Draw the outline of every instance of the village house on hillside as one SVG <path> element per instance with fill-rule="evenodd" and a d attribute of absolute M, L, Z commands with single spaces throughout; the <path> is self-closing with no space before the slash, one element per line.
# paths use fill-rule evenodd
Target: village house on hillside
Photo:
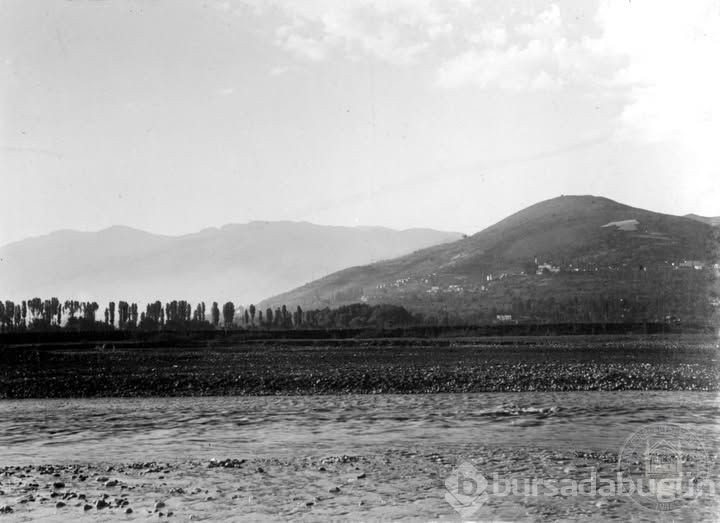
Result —
<path fill-rule="evenodd" d="M 685 260 L 677 265 L 679 266 L 677 267 L 684 268 L 691 268 L 697 270 L 701 270 L 704 268 L 704 264 L 702 261 L 696 260 Z"/>
<path fill-rule="evenodd" d="M 537 270 L 536 274 L 541 275 L 545 273 L 545 272 L 556 273 L 560 272 L 560 268 L 556 266 L 554 266 L 550 263 L 542 263 L 544 264 L 539 264 Z"/>

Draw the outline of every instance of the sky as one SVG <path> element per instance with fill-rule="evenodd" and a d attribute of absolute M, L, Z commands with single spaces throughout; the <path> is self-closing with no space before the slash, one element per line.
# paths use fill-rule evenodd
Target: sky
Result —
<path fill-rule="evenodd" d="M 602 1 L 532 2 L 452 0 L 292 0 L 92 0 L 0 0 L 0 244 L 61 229 L 96 230 L 119 224 L 163 234 L 184 234 L 212 226 L 256 220 L 292 220 L 334 225 L 380 225 L 396 228 L 427 227 L 473 233 L 528 205 L 563 194 L 596 194 L 638 207 L 673 214 L 720 215 L 720 4 L 716 1 Z"/>

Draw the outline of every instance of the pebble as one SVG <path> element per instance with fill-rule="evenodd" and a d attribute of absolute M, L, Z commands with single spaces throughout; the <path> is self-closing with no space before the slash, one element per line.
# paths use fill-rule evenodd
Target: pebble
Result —
<path fill-rule="evenodd" d="M 330 493 L 338 493 L 340 492 L 340 488 L 336 486 L 335 487 L 331 487 L 328 491 Z"/>
<path fill-rule="evenodd" d="M 60 501 L 58 501 L 55 506 L 57 508 L 61 508 L 66 506 L 66 504 L 64 502 Z"/>
<path fill-rule="evenodd" d="M 296 360 L 293 355 L 278 368 L 277 352 L 259 349 L 257 366 L 244 367 L 233 379 L 234 385 L 228 385 L 225 373 L 200 371 L 189 381 L 182 380 L 189 390 L 207 395 L 213 393 L 226 395 L 297 393 L 369 393 L 529 391 L 611 390 L 683 390 L 716 391 L 720 389 L 720 376 L 713 365 L 699 365 L 695 363 L 698 352 L 710 355 L 709 345 L 691 343 L 682 348 L 667 339 L 649 342 L 637 338 L 607 342 L 587 336 L 579 341 L 563 341 L 562 337 L 538 338 L 538 350 L 531 344 L 508 355 L 503 344 L 483 344 L 487 359 L 483 362 L 476 361 L 472 344 L 450 343 L 452 351 L 434 350 L 421 351 L 409 359 L 415 364 L 392 363 L 380 368 L 347 357 L 355 351 L 334 350 L 330 342 L 313 356 L 324 361 L 322 368 L 343 370 L 340 372 L 319 371 L 315 361 Z M 40 369 L 29 359 L 15 368 L 15 376 L 5 393 L 8 398 L 35 397 L 105 396 L 124 392 L 134 396 L 175 396 L 178 391 L 177 378 L 177 370 L 160 357 L 150 380 L 145 373 L 95 373 L 86 380 L 59 379 L 48 381 L 43 379 L 45 365 L 52 365 L 52 359 L 42 363 Z M 378 344 L 350 341 L 346 344 L 373 348 L 388 345 L 398 345 L 398 354 L 408 354 L 414 342 L 399 339 Z M 97 354 L 91 350 L 74 363 L 80 368 L 95 367 Z M 134 354 L 128 352 L 115 362 L 116 367 L 138 368 Z M 651 344 L 672 352 L 672 363 L 662 354 L 643 355 Z M 273 379 L 266 380 L 261 370 L 273 369 Z M 636 354 L 639 361 L 623 359 L 619 354 Z M 228 356 L 228 367 L 232 367 L 233 357 Z M 434 339 L 422 345 L 437 344 Z M 591 355 L 588 360 L 576 355 Z M 514 356 L 523 356 L 517 362 Z"/>
<path fill-rule="evenodd" d="M 108 503 L 103 499 L 100 499 L 96 501 L 95 506 L 96 509 L 100 510 L 105 508 L 108 507 Z"/>
<path fill-rule="evenodd" d="M 11 506 L 7 505 L 4 505 L 0 506 L 0 513 L 4 513 L 5 514 L 14 512 Z"/>
<path fill-rule="evenodd" d="M 126 515 L 127 514 L 129 514 L 133 513 L 133 509 L 129 507 L 128 506 L 125 510 Z"/>
<path fill-rule="evenodd" d="M 115 479 L 113 479 L 105 482 L 104 485 L 106 487 L 113 487 L 117 485 L 118 483 L 119 482 Z"/>
<path fill-rule="evenodd" d="M 53 488 L 60 489 L 65 487 L 65 486 L 64 482 L 60 481 L 57 481 L 53 483 Z"/>
<path fill-rule="evenodd" d="M 162 501 L 157 501 L 154 506 L 154 510 L 157 511 L 165 507 L 165 503 Z"/>

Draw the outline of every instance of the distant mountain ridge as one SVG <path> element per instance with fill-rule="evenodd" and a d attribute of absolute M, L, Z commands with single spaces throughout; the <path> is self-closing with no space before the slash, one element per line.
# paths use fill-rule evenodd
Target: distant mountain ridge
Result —
<path fill-rule="evenodd" d="M 720 226 L 720 216 L 716 217 L 706 217 L 694 214 L 688 214 L 684 217 L 691 219 L 717 227 Z"/>
<path fill-rule="evenodd" d="M 180 236 L 158 235 L 124 226 L 115 226 L 95 232 L 64 230 L 16 242 L 0 247 L 0 299 L 27 299 L 35 296 L 86 299 L 102 302 L 121 299 L 143 301 L 152 299 L 225 300 L 245 305 L 346 267 L 397 257 L 419 249 L 460 238 L 462 234 L 424 229 L 400 231 L 379 227 L 343 227 L 315 225 L 305 222 L 271 222 L 256 221 L 243 224 L 230 224 Z"/>
<path fill-rule="evenodd" d="M 683 307 L 695 300 L 705 313 L 712 287 L 717 290 L 717 281 L 699 271 L 679 271 L 674 269 L 698 266 L 706 270 L 718 259 L 718 229 L 696 220 L 638 209 L 601 197 L 584 195 L 559 197 L 530 206 L 465 239 L 429 248 L 391 260 L 343 270 L 262 302 L 261 306 L 298 305 L 307 308 L 335 307 L 356 302 L 397 304 L 426 313 L 465 313 L 471 310 L 486 314 L 511 309 L 511 303 L 521 300 L 571 300 L 615 295 L 620 299 L 627 294 L 642 303 L 658 302 L 661 292 L 674 292 L 677 296 L 668 298 L 668 302 L 682 300 Z"/>

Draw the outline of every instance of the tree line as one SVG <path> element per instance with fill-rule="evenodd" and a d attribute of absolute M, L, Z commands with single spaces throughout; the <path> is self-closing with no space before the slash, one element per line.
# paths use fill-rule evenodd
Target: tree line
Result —
<path fill-rule="evenodd" d="M 94 301 L 60 300 L 55 297 L 49 299 L 35 298 L 17 303 L 10 300 L 0 301 L 0 332 L 32 330 L 73 330 L 86 331 L 109 330 L 136 330 L 145 331 L 211 329 L 253 329 L 340 328 L 385 327 L 407 326 L 423 322 L 422 318 L 411 314 L 401 306 L 356 304 L 332 309 L 327 308 L 304 311 L 299 305 L 292 311 L 286 305 L 260 310 L 253 304 L 246 307 L 236 307 L 232 301 L 221 305 L 213 301 L 208 312 L 204 301 L 194 305 L 184 300 L 174 300 L 164 304 L 158 300 L 147 304 L 142 312 L 137 304 L 124 301 L 110 301 L 101 315 L 99 304 Z"/>
<path fill-rule="evenodd" d="M 702 289 L 685 286 L 659 296 L 635 296 L 621 295 L 526 298 L 515 296 L 504 302 L 487 303 L 476 301 L 461 303 L 455 308 L 426 308 L 412 313 L 398 305 L 358 303 L 334 308 L 304 310 L 299 306 L 292 310 L 284 305 L 263 310 L 252 304 L 246 307 L 227 302 L 222 305 L 213 301 L 208 311 L 205 302 L 193 304 L 184 300 L 163 303 L 158 300 L 147 304 L 142 312 L 136 302 L 110 301 L 101 314 L 98 302 L 35 298 L 17 303 L 0 300 L 0 332 L 63 330 L 88 331 L 112 330 L 131 331 L 157 331 L 219 329 L 303 329 L 384 328 L 418 326 L 483 325 L 506 321 L 517 323 L 567 322 L 576 323 L 707 321 L 712 318 L 718 319 L 718 310 L 707 301 L 697 299 L 702 293 Z"/>

